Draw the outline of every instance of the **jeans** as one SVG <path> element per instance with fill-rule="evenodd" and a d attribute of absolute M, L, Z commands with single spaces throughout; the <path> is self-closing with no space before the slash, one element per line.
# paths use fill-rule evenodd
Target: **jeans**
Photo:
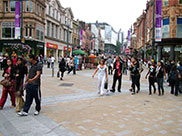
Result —
<path fill-rule="evenodd" d="M 136 75 L 131 75 L 132 83 L 132 87 L 134 94 L 135 92 L 135 85 L 137 88 L 139 92 L 140 90 L 140 74 L 134 74 Z"/>
<path fill-rule="evenodd" d="M 162 90 L 162 94 L 164 94 L 163 79 L 164 81 L 163 77 L 161 78 L 158 77 L 157 79 L 158 87 L 158 91 L 160 96 L 161 94 L 161 88 Z"/>

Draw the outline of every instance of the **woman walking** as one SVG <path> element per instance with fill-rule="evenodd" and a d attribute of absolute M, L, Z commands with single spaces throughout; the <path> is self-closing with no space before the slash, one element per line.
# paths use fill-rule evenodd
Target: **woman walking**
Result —
<path fill-rule="evenodd" d="M 27 71 L 28 71 L 27 67 L 23 64 L 23 60 L 22 58 L 18 58 L 17 60 L 16 73 L 16 79 L 15 77 L 16 81 L 15 95 L 16 99 L 16 112 L 20 112 L 24 105 L 24 99 L 21 97 L 24 95 L 23 92 L 23 86 L 24 76 L 27 75 Z"/>
<path fill-rule="evenodd" d="M 132 95 L 136 94 L 135 93 L 135 86 L 137 87 L 137 91 L 136 92 L 139 93 L 140 89 L 140 74 L 139 67 L 139 63 L 137 59 L 138 58 L 134 58 L 133 56 L 131 65 L 130 69 L 131 73 L 132 84 L 132 88 L 131 92 L 132 90 Z"/>
<path fill-rule="evenodd" d="M 171 94 L 175 94 L 175 96 L 178 96 L 179 87 L 179 83 L 180 77 L 181 76 L 178 70 L 177 69 L 176 65 L 175 65 L 173 66 L 172 67 L 172 68 L 169 74 L 169 82 L 171 86 Z M 175 91 L 174 93 L 174 89 L 175 87 Z"/>
<path fill-rule="evenodd" d="M 64 58 L 63 57 L 59 64 L 59 70 L 61 73 L 60 81 L 61 80 L 63 80 L 64 73 L 66 70 L 66 63 Z"/>
<path fill-rule="evenodd" d="M 105 60 L 103 59 L 101 59 L 97 68 L 92 76 L 94 78 L 95 75 L 98 71 L 98 86 L 99 90 L 98 95 L 99 93 L 101 97 L 102 96 L 104 95 L 104 85 L 107 79 L 108 82 L 108 78 L 107 67 L 105 64 Z"/>
<path fill-rule="evenodd" d="M 155 83 L 156 79 L 156 63 L 154 62 L 153 61 L 152 66 L 150 66 L 149 70 L 146 76 L 146 80 L 149 74 L 149 79 L 148 77 L 149 83 L 149 95 L 153 94 L 152 93 L 151 89 L 153 85 L 154 92 L 153 92 L 155 95 L 156 91 Z"/>
<path fill-rule="evenodd" d="M 161 94 L 161 89 L 162 91 L 162 95 L 164 95 L 164 86 L 163 88 L 164 77 L 165 75 L 165 81 L 167 79 L 166 74 L 166 72 L 162 62 L 160 61 L 158 62 L 157 71 L 156 69 L 157 73 L 156 74 L 158 87 L 158 91 L 159 95 L 158 93 L 159 97 Z"/>
<path fill-rule="evenodd" d="M 15 89 L 15 69 L 14 69 L 12 60 L 8 59 L 7 60 L 7 66 L 4 70 L 4 72 L 2 76 L 6 79 L 4 80 L 8 80 L 10 84 L 7 86 L 5 87 L 4 85 L 2 95 L 0 101 L 0 109 L 3 109 L 5 103 L 7 99 L 8 94 L 8 92 L 11 98 L 12 105 L 11 108 L 14 108 L 16 106 L 15 103 L 15 93 L 14 95 L 15 91 L 14 93 Z"/>

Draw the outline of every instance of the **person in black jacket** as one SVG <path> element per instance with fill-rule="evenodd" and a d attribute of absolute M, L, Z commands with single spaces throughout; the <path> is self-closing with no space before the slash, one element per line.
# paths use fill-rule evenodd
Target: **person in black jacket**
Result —
<path fill-rule="evenodd" d="M 23 90 L 24 76 L 27 75 L 28 69 L 27 70 L 27 66 L 24 65 L 23 62 L 23 58 L 19 58 L 17 59 L 16 74 L 16 86 L 15 90 L 16 104 L 16 112 L 20 112 L 24 105 L 24 99 L 21 97 L 25 94 L 23 94 Z"/>
<path fill-rule="evenodd" d="M 158 90 L 159 94 L 158 94 L 160 97 L 161 93 L 161 88 L 162 90 L 162 95 L 164 95 L 164 86 L 163 88 L 164 77 L 165 75 L 165 81 L 167 79 L 166 72 L 166 71 L 162 62 L 160 61 L 159 60 L 158 64 L 156 72 L 158 72 L 156 74 L 158 86 Z"/>
<path fill-rule="evenodd" d="M 114 68 L 113 69 L 115 70 L 113 78 L 113 81 L 112 90 L 109 90 L 114 93 L 115 92 L 115 88 L 117 80 L 118 80 L 119 84 L 118 85 L 118 92 L 121 92 L 121 88 L 122 76 L 122 61 L 121 63 L 120 59 L 118 55 L 116 58 L 116 61 L 114 63 Z"/>
<path fill-rule="evenodd" d="M 59 64 L 59 70 L 61 73 L 60 81 L 61 80 L 63 80 L 64 73 L 66 70 L 66 63 L 64 58 L 62 58 L 61 62 Z"/>
<path fill-rule="evenodd" d="M 12 60 L 8 59 L 7 60 L 7 66 L 4 70 L 4 72 L 2 76 L 11 83 L 11 85 L 7 87 L 3 87 L 3 90 L 2 95 L 0 101 L 0 109 L 3 109 L 5 103 L 7 99 L 8 94 L 8 92 L 11 98 L 12 105 L 11 108 L 14 108 L 16 106 L 15 101 L 15 93 L 14 95 L 15 87 L 15 67 L 14 69 Z"/>
<path fill-rule="evenodd" d="M 137 59 L 138 58 L 133 57 L 132 60 L 132 61 L 131 65 L 129 69 L 131 72 L 132 85 L 132 89 L 131 92 L 132 90 L 132 95 L 136 94 L 135 93 L 135 85 L 137 88 L 137 94 L 140 90 L 140 68 L 139 63 Z"/>

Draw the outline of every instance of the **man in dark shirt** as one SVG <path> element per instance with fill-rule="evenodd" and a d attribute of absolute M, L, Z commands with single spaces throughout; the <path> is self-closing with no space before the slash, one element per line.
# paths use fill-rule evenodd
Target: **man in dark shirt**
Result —
<path fill-rule="evenodd" d="M 25 85 L 24 85 L 26 89 L 26 99 L 23 109 L 23 111 L 18 113 L 19 116 L 27 116 L 28 114 L 28 112 L 33 101 L 33 99 L 35 99 L 36 107 L 35 106 L 35 111 L 34 115 L 38 115 L 41 109 L 41 104 L 40 97 L 41 99 L 40 88 L 40 78 L 42 71 L 42 66 L 36 59 L 34 55 L 29 55 L 29 62 L 31 63 L 31 67 L 27 76 L 27 78 L 25 82 Z"/>

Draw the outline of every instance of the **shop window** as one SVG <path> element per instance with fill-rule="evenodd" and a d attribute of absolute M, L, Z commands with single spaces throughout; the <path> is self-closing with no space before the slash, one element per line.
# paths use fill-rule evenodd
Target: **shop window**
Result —
<path fill-rule="evenodd" d="M 4 1 L 4 12 L 8 12 L 8 1 Z"/>
<path fill-rule="evenodd" d="M 15 27 L 13 22 L 4 22 L 0 25 L 2 25 L 2 38 L 14 38 L 15 36 Z"/>
<path fill-rule="evenodd" d="M 169 25 L 170 21 L 169 18 L 163 19 L 163 20 L 162 24 L 163 22 L 162 31 L 162 38 L 169 38 L 170 34 L 169 29 Z"/>
<path fill-rule="evenodd" d="M 10 10 L 11 12 L 15 12 L 15 1 L 10 1 Z"/>
<path fill-rule="evenodd" d="M 182 18 L 177 18 L 177 36 L 178 38 L 182 38 Z"/>
<path fill-rule="evenodd" d="M 26 12 L 29 12 L 29 2 L 30 1 L 26 0 Z"/>
<path fill-rule="evenodd" d="M 168 4 L 168 0 L 163 0 L 163 6 L 168 6 L 169 2 Z"/>

